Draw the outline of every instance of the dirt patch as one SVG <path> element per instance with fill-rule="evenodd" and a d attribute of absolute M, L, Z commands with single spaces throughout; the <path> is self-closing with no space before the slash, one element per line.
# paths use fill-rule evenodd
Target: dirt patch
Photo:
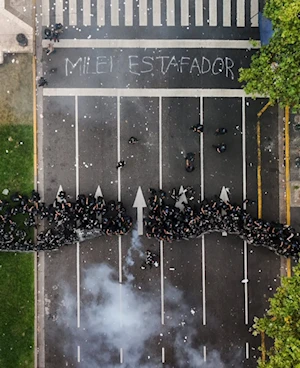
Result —
<path fill-rule="evenodd" d="M 32 81 L 32 56 L 24 54 L 6 54 L 4 60 L 4 64 L 0 65 L 0 125 L 11 124 L 21 124 L 32 125 L 33 106 Z"/>

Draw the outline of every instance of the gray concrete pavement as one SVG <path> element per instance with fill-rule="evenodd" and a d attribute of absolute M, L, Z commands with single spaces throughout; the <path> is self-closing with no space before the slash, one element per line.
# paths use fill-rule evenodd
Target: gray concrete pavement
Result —
<path fill-rule="evenodd" d="M 72 39 L 73 48 L 60 47 L 48 57 L 44 56 L 44 71 L 50 86 L 44 89 L 43 137 L 44 185 L 45 201 L 52 201 L 60 185 L 74 198 L 77 192 L 94 193 L 99 184 L 106 200 L 120 198 L 135 221 L 137 211 L 132 207 L 139 185 L 145 195 L 148 187 L 178 188 L 182 185 L 194 185 L 196 192 L 196 204 L 201 198 L 218 195 L 223 185 L 230 189 L 232 201 L 240 203 L 246 196 L 255 199 L 257 195 L 256 171 L 257 163 L 256 132 L 256 114 L 265 101 L 260 99 L 253 101 L 238 94 L 237 71 L 239 67 L 248 65 L 252 51 L 235 48 L 193 49 L 181 46 L 177 49 L 165 49 L 153 47 L 145 50 L 137 45 L 133 48 L 123 48 L 99 49 L 91 42 L 91 48 L 82 48 Z M 122 281 L 119 298 L 113 311 L 119 310 L 122 317 L 122 301 L 127 300 L 126 265 L 134 279 L 130 285 L 137 295 L 145 291 L 154 307 L 149 314 L 151 325 L 158 326 L 141 353 L 139 364 L 172 367 L 179 363 L 177 344 L 173 340 L 180 335 L 173 324 L 179 313 L 196 331 L 192 344 L 200 353 L 200 359 L 208 362 L 214 351 L 218 351 L 226 367 L 255 367 L 258 350 L 259 340 L 252 337 L 248 330 L 255 315 L 262 314 L 267 305 L 267 299 L 278 285 L 279 259 L 269 251 L 245 245 L 241 240 L 233 236 L 224 237 L 219 234 L 211 234 L 199 239 L 162 245 L 140 236 L 141 250 L 152 249 L 161 254 L 161 267 L 146 272 L 140 269 L 141 259 L 138 250 L 133 251 L 131 267 L 127 263 L 127 256 L 137 240 L 131 235 L 120 238 L 101 238 L 68 248 L 45 259 L 45 295 L 49 296 L 51 311 L 61 310 L 65 301 L 64 285 L 69 285 L 73 293 L 75 314 L 70 326 L 62 331 L 60 321 L 46 321 L 46 360 L 48 368 L 67 365 L 77 367 L 88 364 L 94 342 L 92 338 L 82 339 L 95 329 L 84 316 L 91 300 L 84 287 L 85 273 L 94 265 L 109 264 L 115 271 L 116 282 Z M 57 4 L 42 16 L 44 25 L 60 20 L 68 27 L 61 38 L 94 39 L 102 35 L 108 38 L 133 39 L 151 38 L 174 39 L 246 39 L 257 34 L 257 27 L 250 27 L 249 16 L 254 2 L 247 3 L 245 28 L 236 27 L 234 13 L 238 9 L 232 9 L 229 29 L 217 16 L 217 25 L 194 26 L 198 14 L 189 1 L 190 27 L 182 27 L 177 4 L 175 10 L 176 18 L 174 27 L 164 24 L 158 28 L 150 25 L 152 8 L 148 9 L 149 26 L 140 27 L 140 19 L 133 17 L 133 26 L 111 25 L 110 20 L 115 19 L 111 9 L 105 13 L 105 26 L 97 29 L 97 10 L 89 25 L 82 27 L 87 8 L 76 13 L 73 29 L 68 22 L 68 8 L 64 13 Z M 262 128 L 263 148 L 263 162 L 264 216 L 270 220 L 278 220 L 277 190 L 278 185 L 276 129 L 271 129 L 271 123 L 276 116 L 271 109 Z M 95 364 L 100 366 L 107 357 L 114 367 L 122 360 L 125 367 L 131 356 L 127 343 L 126 318 L 131 316 L 128 311 L 119 333 L 123 336 L 115 349 L 105 344 L 95 355 Z M 229 130 L 223 141 L 228 144 L 228 152 L 219 156 L 211 146 L 222 140 L 213 135 L 215 128 L 224 126 Z M 196 153 L 196 169 L 192 174 L 184 171 L 184 154 L 191 151 Z M 176 309 L 168 293 L 169 285 L 182 292 L 183 299 L 178 299 Z M 188 128 L 200 121 L 205 125 L 203 140 Z M 126 165 L 119 173 L 115 168 L 118 158 L 126 160 Z M 128 145 L 127 140 L 132 135 L 141 140 L 136 146 Z M 97 310 L 105 310 L 106 300 L 99 296 Z M 139 327 L 141 331 L 149 321 L 142 315 Z M 68 88 L 71 96 L 63 96 L 61 88 Z M 102 329 L 99 324 L 99 340 L 105 340 Z M 161 8 L 162 20 L 168 13 L 168 9 Z M 82 94 L 82 88 L 90 88 L 89 95 Z M 257 210 L 254 206 L 248 210 L 255 216 Z M 58 68 L 55 74 L 48 73 L 52 67 Z M 206 20 L 208 8 L 202 13 Z M 122 89 L 126 96 L 118 97 Z M 187 92 L 176 93 L 177 88 Z M 140 303 L 135 309 L 144 309 Z M 167 96 L 171 88 L 173 97 Z M 121 16 L 125 9 L 120 5 Z M 217 15 L 224 10 L 217 8 Z M 95 279 L 95 284 L 104 281 Z M 49 5 L 44 1 L 44 9 Z"/>

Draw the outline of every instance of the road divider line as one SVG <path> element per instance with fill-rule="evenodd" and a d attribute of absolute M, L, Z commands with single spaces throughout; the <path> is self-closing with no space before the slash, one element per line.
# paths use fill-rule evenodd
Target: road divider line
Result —
<path fill-rule="evenodd" d="M 258 191 L 257 196 L 258 202 L 257 200 L 258 210 L 258 218 L 261 219 L 262 217 L 262 186 L 261 167 L 261 132 L 260 119 L 259 121 L 258 119 L 256 128 L 257 138 L 257 187 Z"/>
<path fill-rule="evenodd" d="M 160 261 L 161 279 L 161 324 L 163 325 L 165 324 L 165 320 L 164 299 L 164 256 L 163 258 L 164 252 L 164 242 L 162 241 L 160 241 Z"/>
<path fill-rule="evenodd" d="M 123 364 L 123 348 L 120 348 L 120 364 Z"/>
<path fill-rule="evenodd" d="M 206 325 L 206 276 L 205 257 L 205 246 L 204 235 L 202 235 L 202 276 L 202 302 L 203 320 L 203 325 Z"/>
<path fill-rule="evenodd" d="M 162 48 L 167 49 L 174 48 L 195 49 L 203 48 L 207 49 L 211 48 L 226 49 L 260 49 L 260 41 L 256 40 L 255 46 L 247 40 L 196 40 L 191 39 L 187 40 L 181 39 L 172 39 L 168 40 L 158 39 L 115 39 L 60 39 L 60 43 L 56 43 L 55 48 L 100 48 L 136 48 L 151 49 Z M 43 48 L 48 48 L 49 41 L 44 39 L 42 43 Z"/>
<path fill-rule="evenodd" d="M 243 167 L 242 169 L 243 173 L 243 202 L 247 197 L 247 160 L 246 137 L 246 104 L 245 97 L 242 97 L 242 145 Z M 249 321 L 249 308 L 248 285 L 248 245 L 246 241 L 244 241 L 244 255 L 243 259 L 244 267 L 244 300 L 245 320 L 245 324 L 248 325 Z M 243 203 L 243 209 L 246 210 L 246 203 Z"/>
<path fill-rule="evenodd" d="M 245 358 L 248 359 L 249 359 L 249 342 L 246 342 L 245 347 Z"/>
<path fill-rule="evenodd" d="M 205 363 L 207 360 L 207 351 L 206 346 L 203 346 L 203 359 Z"/>
<path fill-rule="evenodd" d="M 77 349 L 77 362 L 80 363 L 81 359 L 81 354 L 80 347 L 78 344 Z"/>
<path fill-rule="evenodd" d="M 291 201 L 290 178 L 290 131 L 289 133 L 290 125 L 290 109 L 287 105 L 285 108 L 285 171 L 286 193 L 286 221 L 287 225 L 291 225 Z M 287 258 L 286 264 L 287 272 L 287 277 L 291 277 L 292 273 L 292 269 L 291 260 L 290 258 Z"/>
<path fill-rule="evenodd" d="M 259 24 L 258 23 L 259 4 L 259 0 L 251 0 L 250 11 L 251 23 L 251 27 L 258 27 Z"/>
<path fill-rule="evenodd" d="M 142 88 L 138 89 L 132 88 L 133 89 L 125 88 L 43 88 L 43 96 L 83 96 L 87 97 L 92 96 L 113 97 L 117 96 L 122 97 L 193 97 L 209 97 L 213 98 L 224 97 L 235 97 L 239 98 L 244 97 L 250 97 L 245 93 L 243 89 L 188 89 L 182 89 Z M 258 99 L 261 96 L 257 96 Z"/>
<path fill-rule="evenodd" d="M 162 189 L 162 174 L 163 176 L 162 168 L 163 170 L 162 163 L 162 98 L 160 94 L 159 99 L 159 188 Z"/>
<path fill-rule="evenodd" d="M 165 349 L 166 348 L 162 347 L 162 363 L 165 363 Z"/>
<path fill-rule="evenodd" d="M 76 199 L 79 194 L 79 142 L 78 121 L 78 96 L 75 96 L 75 163 L 76 169 L 75 173 L 76 177 Z M 80 244 L 78 241 L 76 244 L 76 269 L 77 291 L 77 328 L 80 328 Z"/>

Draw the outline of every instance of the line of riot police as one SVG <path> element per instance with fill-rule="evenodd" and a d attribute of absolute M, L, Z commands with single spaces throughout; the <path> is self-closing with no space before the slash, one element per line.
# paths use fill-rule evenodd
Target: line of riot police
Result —
<path fill-rule="evenodd" d="M 277 254 L 287 257 L 291 257 L 298 261 L 300 249 L 299 234 L 292 227 L 278 223 L 265 221 L 261 219 L 254 218 L 239 205 L 223 201 L 217 197 L 211 200 L 203 200 L 198 208 L 189 204 L 183 203 L 183 209 L 176 207 L 176 203 L 168 204 L 166 200 L 167 193 L 162 190 L 149 189 L 151 195 L 148 201 L 149 214 L 147 219 L 144 221 L 147 237 L 170 242 L 183 239 L 187 240 L 193 238 L 200 237 L 204 234 L 215 232 L 225 232 L 229 234 L 236 234 L 249 243 L 255 246 L 263 246 L 268 248 Z M 180 195 L 174 196 L 174 192 L 170 197 L 179 201 Z"/>

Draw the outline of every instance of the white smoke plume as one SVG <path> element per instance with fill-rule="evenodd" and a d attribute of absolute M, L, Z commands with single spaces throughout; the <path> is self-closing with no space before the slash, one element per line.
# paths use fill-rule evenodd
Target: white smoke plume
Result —
<path fill-rule="evenodd" d="M 77 345 L 81 347 L 81 365 L 85 368 L 112 368 L 120 365 L 120 348 L 122 348 L 124 360 L 122 368 L 156 368 L 161 366 L 161 355 L 150 356 L 152 350 L 161 351 L 161 346 L 171 346 L 173 350 L 177 368 L 225 368 L 225 364 L 221 360 L 219 353 L 210 349 L 205 362 L 203 355 L 203 347 L 195 345 L 195 338 L 197 334 L 197 327 L 193 320 L 195 313 L 201 313 L 201 311 L 192 308 L 186 304 L 183 298 L 183 293 L 171 285 L 165 283 L 165 305 L 168 312 L 165 316 L 165 326 L 161 326 L 161 310 L 160 289 L 155 293 L 145 292 L 134 287 L 128 270 L 128 281 L 122 284 L 118 283 L 118 272 L 105 263 L 87 268 L 82 278 L 81 309 L 81 327 L 77 329 L 76 320 L 77 310 L 76 305 L 77 301 L 75 293 L 71 293 L 67 285 L 64 290 L 63 305 L 57 312 L 59 328 L 64 331 L 69 340 L 65 347 L 64 354 L 76 356 Z M 133 264 L 132 252 L 137 251 L 142 257 L 141 245 L 136 231 L 132 238 L 132 246 L 128 253 L 125 264 L 129 266 Z M 163 366 L 170 368 L 174 367 L 166 362 Z M 240 364 L 238 363 L 233 366 L 239 368 Z"/>

